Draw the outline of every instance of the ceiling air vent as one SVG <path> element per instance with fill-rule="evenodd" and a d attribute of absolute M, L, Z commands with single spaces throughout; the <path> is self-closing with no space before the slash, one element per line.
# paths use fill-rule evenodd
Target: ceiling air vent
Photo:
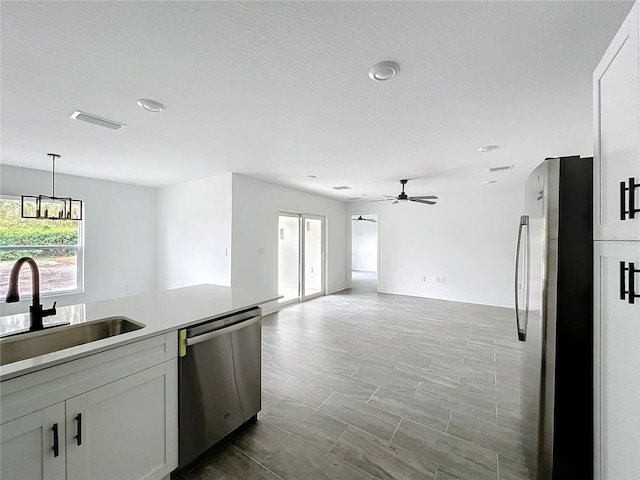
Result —
<path fill-rule="evenodd" d="M 492 173 L 505 172 L 513 170 L 514 166 L 515 165 L 507 165 L 509 166 L 505 166 L 495 167 L 489 168 L 489 172 Z"/>
<path fill-rule="evenodd" d="M 348 186 L 335 186 L 337 187 L 332 187 L 333 189 L 338 190 L 349 190 L 352 188 Z"/>
<path fill-rule="evenodd" d="M 78 111 L 75 111 L 69 118 L 80 120 L 96 125 L 114 130 L 118 130 L 125 126 L 125 124 L 110 120 L 87 113 Z"/>

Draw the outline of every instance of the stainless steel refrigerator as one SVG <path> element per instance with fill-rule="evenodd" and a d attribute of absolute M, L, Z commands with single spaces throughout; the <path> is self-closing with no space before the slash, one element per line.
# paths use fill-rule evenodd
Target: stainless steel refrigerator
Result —
<path fill-rule="evenodd" d="M 522 359 L 522 439 L 531 478 L 535 480 L 587 480 L 593 478 L 593 325 L 592 316 L 593 266 L 593 238 L 592 215 L 593 193 L 592 158 L 573 157 L 548 158 L 529 175 L 525 189 L 525 215 L 521 216 L 517 240 L 515 270 L 515 302 L 517 335 L 524 344 Z"/>

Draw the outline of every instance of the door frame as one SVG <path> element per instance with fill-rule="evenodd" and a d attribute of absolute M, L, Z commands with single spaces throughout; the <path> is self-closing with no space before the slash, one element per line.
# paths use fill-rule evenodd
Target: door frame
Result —
<path fill-rule="evenodd" d="M 300 217 L 301 225 L 301 234 L 300 238 L 301 246 L 300 252 L 301 256 L 300 269 L 300 295 L 301 301 L 305 301 L 325 295 L 326 291 L 326 286 L 325 282 L 326 278 L 326 265 L 325 263 L 326 259 L 325 250 L 326 220 L 325 216 L 313 214 L 302 213 Z M 321 291 L 310 295 L 305 295 L 305 290 L 306 286 L 305 281 L 305 246 L 306 234 L 305 221 L 308 219 L 317 220 L 321 220 L 321 243 L 320 247 L 321 251 L 321 274 L 320 281 Z"/>
<path fill-rule="evenodd" d="M 377 220 L 376 231 L 376 292 L 380 292 L 380 232 L 381 214 L 379 210 L 371 210 L 363 211 L 357 210 L 359 211 L 348 212 L 348 239 L 349 237 L 348 249 L 349 253 L 348 258 L 348 287 L 351 289 L 353 277 L 352 278 L 353 266 L 353 217 L 358 216 L 375 215 Z"/>

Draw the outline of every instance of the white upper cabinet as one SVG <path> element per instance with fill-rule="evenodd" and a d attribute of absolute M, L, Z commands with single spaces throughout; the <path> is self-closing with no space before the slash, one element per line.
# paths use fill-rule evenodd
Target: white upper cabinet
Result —
<path fill-rule="evenodd" d="M 594 178 L 595 182 L 594 201 L 594 239 L 599 240 L 640 240 L 640 47 L 639 32 L 640 28 L 639 7 L 636 3 L 608 48 L 594 73 Z"/>

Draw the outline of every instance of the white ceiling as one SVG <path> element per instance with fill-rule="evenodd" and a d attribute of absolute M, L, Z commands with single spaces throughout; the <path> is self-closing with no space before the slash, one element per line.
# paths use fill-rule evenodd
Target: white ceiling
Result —
<path fill-rule="evenodd" d="M 232 171 L 338 198 L 399 194 L 398 178 L 411 178 L 406 191 L 414 195 L 504 186 L 521 180 L 547 156 L 592 153 L 591 73 L 633 2 L 555 2 L 184 2 L 166 1 L 144 2 L 1 2 L 1 64 L 2 163 L 49 170 L 48 151 L 63 155 L 56 168 L 60 172 L 151 186 L 159 186 Z M 402 71 L 388 83 L 375 83 L 367 77 L 370 66 L 385 59 L 399 62 Z M 68 118 L 76 109 L 128 124 L 117 132 Z M 145 112 L 135 104 L 140 97 L 164 102 L 168 109 L 159 115 Z M 487 174 L 488 167 L 515 164 L 512 174 Z M 494 153 L 480 154 L 476 148 L 488 144 L 501 145 Z M 333 191 L 339 185 L 350 185 L 353 190 Z M 495 186 L 482 185 L 488 179 L 499 179 Z"/>

